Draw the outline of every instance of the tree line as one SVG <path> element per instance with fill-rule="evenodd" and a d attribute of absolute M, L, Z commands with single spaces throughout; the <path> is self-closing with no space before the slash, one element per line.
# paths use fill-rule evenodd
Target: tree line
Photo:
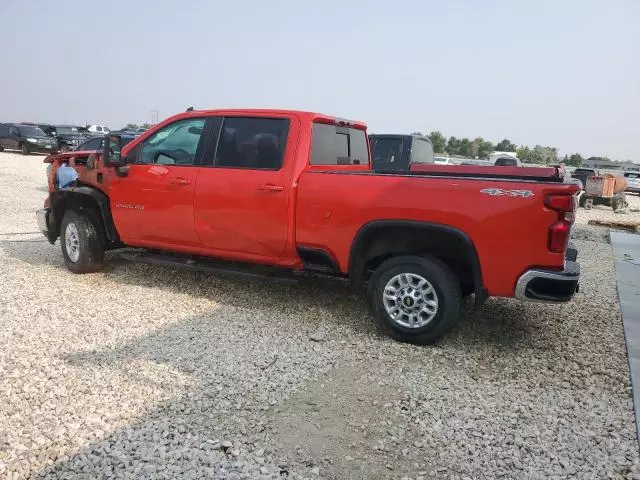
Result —
<path fill-rule="evenodd" d="M 519 147 L 508 139 L 504 139 L 496 144 L 479 137 L 472 140 L 465 138 L 457 138 L 451 135 L 448 139 L 438 131 L 433 131 L 427 135 L 431 141 L 436 154 L 448 153 L 449 155 L 470 158 L 486 159 L 491 152 L 495 151 L 516 153 L 519 159 L 525 163 L 548 164 L 555 164 L 559 161 L 557 148 L 547 146 L 535 145 L 534 147 L 524 146 Z M 581 166 L 584 160 L 580 154 L 576 153 L 569 156 L 567 154 L 562 161 L 567 165 L 577 167 Z"/>

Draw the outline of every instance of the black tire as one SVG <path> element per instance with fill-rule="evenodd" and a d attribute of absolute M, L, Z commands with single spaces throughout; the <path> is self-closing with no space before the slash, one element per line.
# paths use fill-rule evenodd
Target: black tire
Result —
<path fill-rule="evenodd" d="M 20 146 L 21 153 L 24 155 L 28 155 L 31 153 L 27 144 L 25 143 L 21 143 Z"/>
<path fill-rule="evenodd" d="M 613 210 L 615 211 L 622 210 L 627 207 L 626 202 L 627 204 L 626 200 L 623 196 L 617 195 L 619 196 L 614 196 L 611 201 L 611 205 Z"/>
<path fill-rule="evenodd" d="M 3 152 L 4 150 L 4 148 L 1 144 L 0 146 L 0 152 Z"/>
<path fill-rule="evenodd" d="M 459 281 L 449 267 L 441 261 L 433 257 L 427 256 L 402 256 L 387 260 L 378 267 L 372 276 L 368 290 L 368 299 L 377 327 L 391 337 L 399 341 L 423 345 L 434 343 L 449 331 L 457 322 L 461 313 L 462 296 Z M 393 319 L 385 307 L 383 297 L 387 283 L 401 273 L 409 273 L 418 275 L 429 282 L 436 292 L 438 305 L 435 315 L 428 324 L 421 327 L 413 327 L 402 326 Z"/>
<path fill-rule="evenodd" d="M 67 145 L 63 144 L 61 144 L 58 149 L 59 152 L 62 153 L 69 151 L 69 147 Z"/>
<path fill-rule="evenodd" d="M 104 243 L 101 236 L 102 229 L 97 224 L 96 220 L 91 215 L 73 210 L 68 210 L 63 217 L 61 224 L 60 237 L 61 249 L 67 268 L 74 273 L 81 274 L 95 272 L 101 268 L 104 260 Z M 73 252 L 68 251 L 67 240 L 67 227 L 72 223 L 77 233 L 77 242 L 70 241 L 76 244 L 79 251 L 76 256 Z"/>

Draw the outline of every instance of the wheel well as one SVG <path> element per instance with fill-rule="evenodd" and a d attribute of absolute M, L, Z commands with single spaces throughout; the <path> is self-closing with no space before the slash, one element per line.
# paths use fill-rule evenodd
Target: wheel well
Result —
<path fill-rule="evenodd" d="M 98 199 L 91 195 L 86 193 L 79 193 L 69 190 L 62 190 L 51 193 L 51 206 L 49 222 L 49 227 L 50 231 L 49 238 L 52 241 L 59 237 L 62 219 L 67 210 L 73 210 L 86 213 L 93 218 L 98 229 L 98 233 L 103 239 L 106 247 L 119 241 L 112 223 L 110 215 L 106 220 L 103 208 Z M 108 222 L 111 222 L 111 231 L 110 226 Z"/>
<path fill-rule="evenodd" d="M 474 246 L 466 234 L 454 228 L 441 225 L 416 222 L 394 222 L 390 221 L 363 227 L 356 237 L 352 249 L 350 259 L 350 276 L 356 285 L 362 285 L 367 282 L 375 269 L 387 259 L 401 255 L 430 255 L 439 259 L 449 266 L 459 280 L 462 289 L 470 293 L 482 291 L 482 281 L 479 263 Z"/>

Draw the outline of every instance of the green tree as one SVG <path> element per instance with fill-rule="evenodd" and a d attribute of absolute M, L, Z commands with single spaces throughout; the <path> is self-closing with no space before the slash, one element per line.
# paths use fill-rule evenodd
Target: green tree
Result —
<path fill-rule="evenodd" d="M 458 155 L 465 156 L 470 156 L 471 154 L 471 142 L 466 138 L 460 140 L 459 146 Z"/>
<path fill-rule="evenodd" d="M 433 147 L 434 153 L 441 153 L 445 152 L 446 142 L 446 138 L 438 131 L 432 131 L 428 136 L 431 141 Z"/>
<path fill-rule="evenodd" d="M 141 126 L 141 128 L 148 129 L 152 127 L 152 124 L 148 123 L 143 123 Z"/>
<path fill-rule="evenodd" d="M 530 157 L 531 152 L 528 146 L 520 146 L 522 147 L 516 149 L 516 152 L 517 156 L 522 162 L 529 163 L 531 162 Z"/>
<path fill-rule="evenodd" d="M 573 153 L 569 158 L 565 160 L 565 164 L 569 166 L 581 167 L 583 162 L 583 158 L 580 154 L 576 153 Z"/>
<path fill-rule="evenodd" d="M 507 139 L 504 139 L 496 145 L 495 148 L 496 151 L 507 152 L 516 152 L 517 150 L 517 146 Z"/>
<path fill-rule="evenodd" d="M 128 123 L 125 128 L 129 130 L 137 130 L 139 128 L 137 124 L 129 123 Z"/>
<path fill-rule="evenodd" d="M 451 155 L 459 155 L 460 145 L 460 140 L 453 136 L 450 136 L 447 142 L 446 151 Z"/>
<path fill-rule="evenodd" d="M 538 164 L 550 164 L 557 163 L 557 149 L 552 147 L 544 147 L 540 145 L 536 145 L 530 152 L 530 162 Z"/>

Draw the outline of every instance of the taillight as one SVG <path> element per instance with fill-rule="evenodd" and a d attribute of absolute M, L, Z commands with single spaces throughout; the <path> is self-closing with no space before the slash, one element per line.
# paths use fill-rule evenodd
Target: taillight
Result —
<path fill-rule="evenodd" d="M 549 227 L 548 242 L 548 248 L 551 252 L 558 253 L 564 253 L 566 249 L 569 239 L 571 226 L 574 220 L 574 215 L 575 201 L 572 195 L 546 195 L 544 203 L 546 207 L 557 212 L 559 219 Z"/>

